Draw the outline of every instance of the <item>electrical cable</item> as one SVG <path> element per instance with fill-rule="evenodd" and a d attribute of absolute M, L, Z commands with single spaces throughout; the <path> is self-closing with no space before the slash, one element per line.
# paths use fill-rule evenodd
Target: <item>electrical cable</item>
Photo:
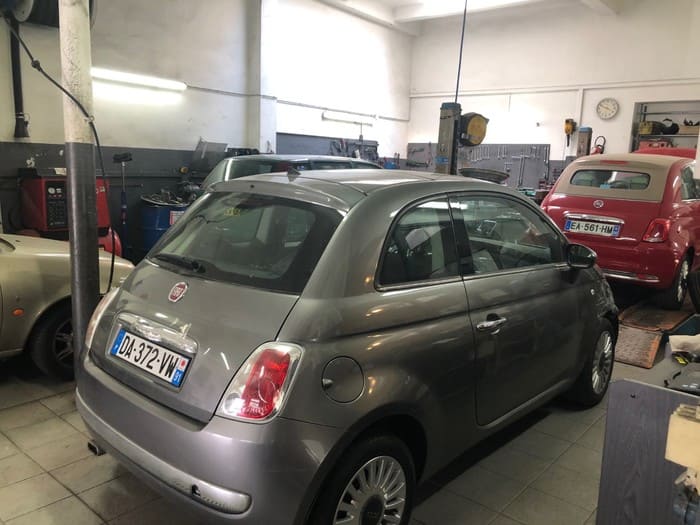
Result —
<path fill-rule="evenodd" d="M 455 96 L 455 103 L 459 102 L 458 101 L 459 90 L 461 73 L 463 53 L 466 26 L 467 12 L 467 8 L 468 0 L 465 0 L 464 10 L 462 24 L 462 28 L 460 46 L 459 58 L 457 76 Z"/>
<path fill-rule="evenodd" d="M 94 123 L 94 116 L 90 115 L 80 101 L 71 93 L 45 71 L 41 65 L 40 61 L 36 59 L 24 41 L 14 28 L 7 14 L 3 13 L 3 17 L 11 33 L 21 45 L 31 62 L 31 66 L 41 74 L 52 84 L 70 99 L 83 114 L 87 120 L 95 140 L 102 177 L 105 189 L 108 213 L 111 219 L 111 213 L 109 213 L 109 188 L 105 170 L 102 150 L 101 145 L 96 127 Z M 115 238 L 115 232 L 110 219 L 110 228 L 112 244 L 110 270 L 106 294 L 111 290 L 114 276 L 116 243 Z"/>

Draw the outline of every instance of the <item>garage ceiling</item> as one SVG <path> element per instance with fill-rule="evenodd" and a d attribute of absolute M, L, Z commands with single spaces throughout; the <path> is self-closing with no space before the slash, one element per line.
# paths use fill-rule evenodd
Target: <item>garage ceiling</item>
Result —
<path fill-rule="evenodd" d="M 459 15 L 463 14 L 464 0 L 320 0 L 323 2 L 383 24 L 408 29 L 412 27 L 416 22 Z M 545 7 L 560 5 L 582 4 L 602 14 L 613 15 L 619 13 L 630 0 L 468 0 L 468 13 L 491 12 L 501 10 L 523 9 L 530 6 Z"/>

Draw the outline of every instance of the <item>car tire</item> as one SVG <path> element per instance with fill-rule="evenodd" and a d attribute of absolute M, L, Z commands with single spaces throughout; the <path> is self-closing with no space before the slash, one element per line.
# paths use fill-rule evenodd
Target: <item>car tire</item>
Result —
<path fill-rule="evenodd" d="M 407 446 L 399 439 L 392 435 L 382 434 L 365 439 L 352 446 L 342 457 L 324 484 L 320 492 L 308 523 L 312 525 L 333 525 L 344 522 L 355 512 L 356 520 L 349 523 L 384 523 L 384 517 L 399 521 L 389 522 L 404 525 L 409 523 L 416 483 L 414 460 Z"/>
<path fill-rule="evenodd" d="M 586 407 L 591 407 L 597 405 L 605 395 L 611 379 L 614 363 L 616 338 L 612 325 L 608 319 L 603 319 L 596 334 L 593 347 L 586 358 L 585 364 L 567 397 L 576 404 Z"/>
<path fill-rule="evenodd" d="M 697 271 L 690 272 L 688 276 L 688 292 L 691 298 L 692 303 L 696 312 L 700 312 L 700 270 L 695 270 Z"/>
<path fill-rule="evenodd" d="M 73 351 L 73 337 L 71 304 L 66 301 L 52 308 L 42 316 L 33 329 L 28 341 L 27 350 L 34 364 L 43 372 L 52 377 L 64 380 L 72 380 L 74 376 Z"/>
<path fill-rule="evenodd" d="M 688 276 L 691 265 L 690 257 L 686 257 L 680 264 L 671 287 L 658 293 L 654 299 L 655 303 L 663 309 L 672 310 L 679 310 L 683 305 L 687 294 L 688 282 Z"/>

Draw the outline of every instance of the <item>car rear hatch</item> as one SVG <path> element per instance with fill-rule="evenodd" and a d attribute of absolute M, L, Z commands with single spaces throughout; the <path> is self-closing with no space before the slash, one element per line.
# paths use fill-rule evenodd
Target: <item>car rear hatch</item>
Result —
<path fill-rule="evenodd" d="M 637 245 L 643 238 L 651 221 L 659 216 L 662 198 L 665 190 L 668 168 L 654 164 L 607 160 L 600 161 L 592 157 L 575 163 L 563 174 L 554 191 L 548 197 L 543 208 L 572 240 L 608 245 Z"/>
<path fill-rule="evenodd" d="M 290 199 L 230 192 L 215 192 L 203 196 L 173 228 L 133 273 L 114 306 L 100 325 L 101 338 L 96 337 L 91 353 L 98 366 L 143 395 L 203 423 L 211 419 L 228 384 L 249 355 L 264 342 L 274 341 L 284 321 L 293 307 L 341 218 L 339 210 Z"/>
<path fill-rule="evenodd" d="M 651 220 L 657 217 L 661 207 L 660 203 L 617 199 L 602 199 L 583 196 L 565 195 L 557 193 L 550 196 L 546 209 L 547 213 L 570 239 L 586 244 L 586 241 L 621 246 L 630 246 L 638 244 L 642 239 Z"/>

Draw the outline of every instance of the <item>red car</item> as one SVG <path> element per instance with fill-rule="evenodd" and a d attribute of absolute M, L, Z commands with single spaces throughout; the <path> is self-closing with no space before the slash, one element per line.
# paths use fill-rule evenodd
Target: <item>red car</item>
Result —
<path fill-rule="evenodd" d="M 685 298 L 689 271 L 696 268 L 700 260 L 697 256 L 700 246 L 700 187 L 696 187 L 694 176 L 695 161 L 687 158 L 669 156 L 630 153 L 594 155 L 578 159 L 566 168 L 542 204 L 544 210 L 573 242 L 585 244 L 597 252 L 599 265 L 608 278 L 633 282 L 659 291 L 656 297 L 659 306 L 670 309 L 680 309 Z"/>

